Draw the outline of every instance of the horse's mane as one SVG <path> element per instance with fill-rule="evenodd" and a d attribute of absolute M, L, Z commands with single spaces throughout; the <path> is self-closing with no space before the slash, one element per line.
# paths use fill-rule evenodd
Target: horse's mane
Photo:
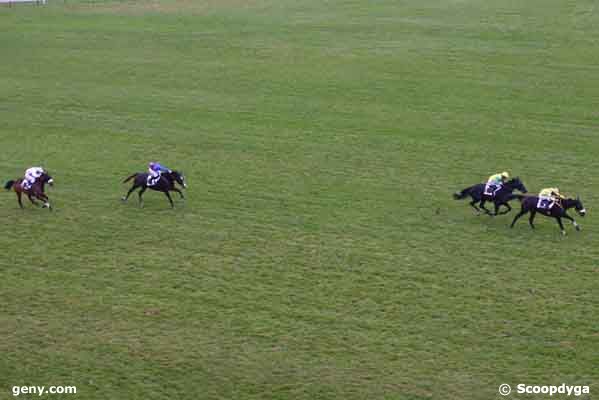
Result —
<path fill-rule="evenodd" d="M 570 203 L 575 204 L 581 201 L 580 200 L 577 196 L 577 198 L 568 197 L 566 197 L 560 201 L 562 201 L 562 203 Z"/>

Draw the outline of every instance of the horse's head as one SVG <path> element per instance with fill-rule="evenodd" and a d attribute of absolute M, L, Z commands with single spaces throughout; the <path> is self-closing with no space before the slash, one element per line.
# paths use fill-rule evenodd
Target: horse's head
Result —
<path fill-rule="evenodd" d="M 573 199 L 573 205 L 578 214 L 582 217 L 584 217 L 586 214 L 586 210 L 583 205 L 582 201 L 581 201 L 579 196 L 577 196 L 576 199 Z"/>
<path fill-rule="evenodd" d="M 523 183 L 520 179 L 519 177 L 514 177 L 506 183 L 506 186 L 508 186 L 511 188 L 518 190 L 523 193 L 527 193 L 527 190 Z"/>
<path fill-rule="evenodd" d="M 579 215 L 583 217 L 586 215 L 586 210 L 579 196 L 578 195 L 575 199 L 573 198 L 568 198 L 564 199 L 561 203 L 564 209 L 568 210 L 566 209 L 574 208 Z"/>
<path fill-rule="evenodd" d="M 185 188 L 187 188 L 187 186 L 184 175 L 182 172 L 176 171 L 175 170 L 171 172 L 171 174 L 172 178 L 180 185 Z"/>
<path fill-rule="evenodd" d="M 51 175 L 50 175 L 46 172 L 45 172 L 40 176 L 39 181 L 42 185 L 42 186 L 47 183 L 48 184 L 51 186 L 53 186 L 54 181 Z"/>

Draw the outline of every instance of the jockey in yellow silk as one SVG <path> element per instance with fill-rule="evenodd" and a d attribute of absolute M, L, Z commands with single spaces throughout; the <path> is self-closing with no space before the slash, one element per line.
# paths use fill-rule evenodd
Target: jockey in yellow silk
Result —
<path fill-rule="evenodd" d="M 558 188 L 554 187 L 546 188 L 542 189 L 539 193 L 539 197 L 541 201 L 549 199 L 550 203 L 547 208 L 550 209 L 556 204 L 560 205 L 562 200 L 565 198 L 560 192 Z"/>

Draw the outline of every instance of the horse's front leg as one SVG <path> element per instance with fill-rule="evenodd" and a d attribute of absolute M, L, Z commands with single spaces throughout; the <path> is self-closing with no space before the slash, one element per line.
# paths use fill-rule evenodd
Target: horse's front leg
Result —
<path fill-rule="evenodd" d="M 48 208 L 50 212 L 52 209 L 51 205 L 49 201 L 49 197 L 44 193 L 40 192 L 39 193 L 35 193 L 34 196 L 38 199 L 44 202 L 44 203 L 42 206 L 42 208 Z"/>
<path fill-rule="evenodd" d="M 27 194 L 28 198 L 32 204 L 39 207 L 39 204 L 35 201 L 30 193 Z"/>
<path fill-rule="evenodd" d="M 171 190 L 177 192 L 180 196 L 181 199 L 185 199 L 184 195 L 183 195 L 182 191 L 175 187 Z"/>
<path fill-rule="evenodd" d="M 45 193 L 39 192 L 35 192 L 37 193 L 33 193 L 33 196 L 38 199 L 44 202 L 48 202 L 49 198 L 48 197 Z"/>
<path fill-rule="evenodd" d="M 168 191 L 164 191 L 163 193 L 165 194 L 169 201 L 171 205 L 171 208 L 175 209 L 174 203 Z"/>
<path fill-rule="evenodd" d="M 40 200 L 44 202 L 43 206 L 41 207 L 43 208 L 47 207 L 51 212 L 52 208 L 49 202 L 49 198 L 48 197 L 45 193 L 41 192 L 36 192 L 32 195 L 35 197 Z"/>
<path fill-rule="evenodd" d="M 574 226 L 578 232 L 579 230 L 580 232 L 581 228 L 579 224 L 570 216 L 568 214 L 564 213 L 563 218 L 565 218 L 571 221 Z"/>

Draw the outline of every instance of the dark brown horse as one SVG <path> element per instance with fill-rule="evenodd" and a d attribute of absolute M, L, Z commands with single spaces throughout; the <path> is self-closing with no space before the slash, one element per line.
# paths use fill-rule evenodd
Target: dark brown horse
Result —
<path fill-rule="evenodd" d="M 171 171 L 169 172 L 162 173 L 160 178 L 153 186 L 148 186 L 148 173 L 136 173 L 126 178 L 123 182 L 123 184 L 134 178 L 134 183 L 125 196 L 122 197 L 122 201 L 126 201 L 133 191 L 140 187 L 141 189 L 138 194 L 140 207 L 143 207 L 143 202 L 142 195 L 148 188 L 157 191 L 163 192 L 169 200 L 172 208 L 174 208 L 174 204 L 168 191 L 174 191 L 178 193 L 183 200 L 184 198 L 183 193 L 175 185 L 176 182 L 184 188 L 187 188 L 184 175 L 177 171 Z"/>
<path fill-rule="evenodd" d="M 527 193 L 527 190 L 520 178 L 515 177 L 504 184 L 494 196 L 485 195 L 485 183 L 474 185 L 454 194 L 454 199 L 459 200 L 464 199 L 470 196 L 472 200 L 469 204 L 480 214 L 481 209 L 485 211 L 487 215 L 494 216 L 508 213 L 512 209 L 508 202 L 518 197 L 513 192 L 517 190 L 523 193 Z M 494 213 L 492 213 L 483 205 L 488 201 L 494 203 Z M 503 205 L 508 209 L 499 213 L 499 208 Z M 476 203 L 480 203 L 477 208 Z"/>
<path fill-rule="evenodd" d="M 539 196 L 528 196 L 516 195 L 520 200 L 522 204 L 521 210 L 514 218 L 510 226 L 512 229 L 518 219 L 525 214 L 530 212 L 529 223 L 534 230 L 534 219 L 537 212 L 546 216 L 555 218 L 560 228 L 562 234 L 565 235 L 566 233 L 562 222 L 562 218 L 570 220 L 579 232 L 580 227 L 576 221 L 572 217 L 567 214 L 567 209 L 574 208 L 581 217 L 585 217 L 586 211 L 579 197 L 575 199 L 567 198 L 554 205 L 549 209 L 538 209 Z"/>
<path fill-rule="evenodd" d="M 4 187 L 7 190 L 13 189 L 17 196 L 17 198 L 20 208 L 23 209 L 22 198 L 23 193 L 26 195 L 33 205 L 40 206 L 33 198 L 37 199 L 43 202 L 42 208 L 46 207 L 50 210 L 52 210 L 48 197 L 45 193 L 45 184 L 53 185 L 53 179 L 49 174 L 45 173 L 40 176 L 28 190 L 23 187 L 23 179 L 9 180 Z"/>

